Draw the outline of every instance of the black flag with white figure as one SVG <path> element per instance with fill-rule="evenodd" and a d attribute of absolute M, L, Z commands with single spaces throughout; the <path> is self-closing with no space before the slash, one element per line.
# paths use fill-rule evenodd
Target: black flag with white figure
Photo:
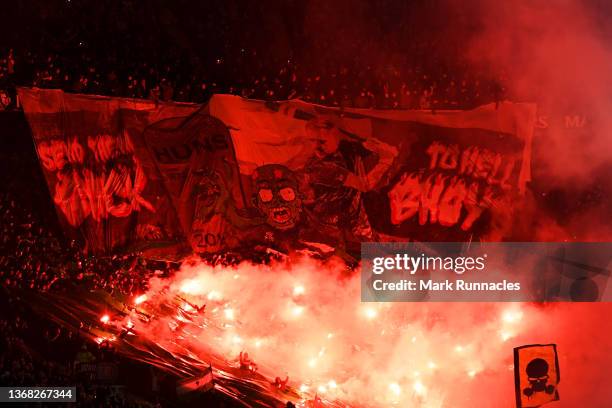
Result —
<path fill-rule="evenodd" d="M 516 395 L 517 408 L 525 408 L 538 407 L 546 403 L 559 400 L 558 385 L 560 381 L 560 373 L 557 352 L 555 343 L 545 345 L 528 345 L 514 348 L 515 389 Z"/>

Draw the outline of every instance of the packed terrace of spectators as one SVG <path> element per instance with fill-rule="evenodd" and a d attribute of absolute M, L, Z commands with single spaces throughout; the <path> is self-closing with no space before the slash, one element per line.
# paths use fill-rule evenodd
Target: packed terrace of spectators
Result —
<path fill-rule="evenodd" d="M 0 106 L 9 109 L 17 107 L 14 86 L 32 86 L 63 89 L 69 92 L 171 101 L 204 103 L 214 93 L 228 93 L 256 99 L 279 100 L 298 98 L 325 105 L 388 109 L 447 109 L 468 108 L 499 100 L 504 94 L 505 72 L 487 72 L 471 67 L 459 56 L 462 43 L 451 38 L 442 40 L 428 33 L 417 35 L 418 29 L 403 33 L 403 37 L 394 36 L 375 24 L 402 24 L 397 21 L 385 21 L 393 18 L 394 8 L 390 8 L 362 32 L 351 32 L 360 22 L 333 21 L 339 9 L 324 4 L 303 6 L 288 2 L 290 10 L 265 11 L 255 3 L 232 7 L 215 0 L 205 5 L 179 1 L 171 7 L 162 4 L 144 8 L 136 1 L 58 1 L 53 8 L 38 1 L 31 0 L 10 7 L 7 16 L 13 15 L 21 22 L 19 39 L 8 27 L 0 45 L 0 88 L 4 92 Z M 340 27 L 333 35 L 326 35 L 326 27 L 311 28 L 309 22 L 320 18 Z M 354 19 L 364 18 L 371 10 L 365 9 L 355 13 Z M 295 12 L 303 12 L 307 16 L 299 20 Z"/>

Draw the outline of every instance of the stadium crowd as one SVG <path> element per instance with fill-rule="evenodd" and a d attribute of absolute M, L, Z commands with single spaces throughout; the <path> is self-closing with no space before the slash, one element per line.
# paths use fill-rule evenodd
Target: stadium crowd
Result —
<path fill-rule="evenodd" d="M 236 9 L 217 1 L 207 6 L 180 1 L 173 7 L 142 7 L 132 1 L 112 2 L 66 1 L 57 9 L 48 10 L 40 1 L 28 0 L 22 5 L 13 5 L 8 14 L 19 18 L 27 14 L 29 18 L 18 39 L 9 30 L 0 42 L 0 108 L 10 109 L 16 107 L 15 86 L 32 86 L 63 89 L 69 92 L 202 103 L 214 93 L 229 93 L 257 99 L 280 100 L 298 97 L 319 104 L 338 106 L 414 109 L 447 109 L 468 108 L 503 98 L 507 73 L 488 72 L 468 66 L 465 61 L 448 57 L 456 54 L 460 43 L 449 40 L 444 43 L 430 35 L 420 37 L 413 33 L 408 45 L 391 36 L 367 34 L 334 38 L 320 36 L 281 12 L 277 16 L 263 15 L 262 6 L 245 4 Z M 268 27 L 260 27 L 269 19 L 287 19 L 283 25 L 273 21 Z M 36 4 L 40 12 L 33 15 L 27 3 Z M 245 15 L 261 15 L 262 20 L 245 20 Z M 314 18 L 318 18 L 327 11 L 322 7 L 316 11 Z M 176 19 L 181 21 L 180 27 L 173 24 Z"/>
<path fill-rule="evenodd" d="M 502 80 L 488 78 L 484 75 L 471 75 L 460 69 L 438 69 L 433 73 L 420 66 L 390 68 L 389 72 L 378 75 L 358 62 L 350 67 L 346 66 L 312 73 L 303 69 L 296 63 L 289 61 L 276 67 L 275 73 L 259 72 L 252 73 L 248 81 L 241 79 L 234 82 L 222 77 L 210 76 L 196 70 L 178 71 L 171 65 L 158 62 L 150 63 L 144 62 L 134 66 L 96 65 L 86 51 L 74 57 L 76 61 L 92 61 L 91 65 L 75 71 L 75 61 L 59 58 L 59 54 L 39 55 L 28 52 L 17 54 L 11 48 L 1 61 L 0 71 L 2 88 L 0 108 L 9 109 L 16 108 L 15 85 L 62 89 L 69 92 L 169 101 L 204 103 L 214 93 L 227 93 L 255 99 L 276 100 L 301 98 L 309 102 L 326 105 L 362 108 L 397 109 L 449 109 L 470 108 L 486 103 L 497 101 L 503 96 L 504 89 Z M 249 59 L 257 59 L 257 53 L 253 50 L 250 55 L 242 56 L 236 60 L 216 59 L 214 63 L 220 66 L 231 65 L 250 65 Z M 368 77 L 374 80 L 361 80 Z"/>
<path fill-rule="evenodd" d="M 3 296 L 0 325 L 3 335 L 0 339 L 0 384 L 14 387 L 35 385 L 41 387 L 66 386 L 70 384 L 76 387 L 78 406 L 84 407 L 151 408 L 162 406 L 157 403 L 148 402 L 127 392 L 123 388 L 112 385 L 111 376 L 105 381 L 98 381 L 100 367 L 116 371 L 116 367 L 121 363 L 120 357 L 102 346 L 98 347 L 85 340 L 76 333 L 47 320 L 36 314 L 10 296 Z M 68 402 L 59 406 L 71 406 Z M 150 400 L 157 401 L 154 395 Z"/>
<path fill-rule="evenodd" d="M 278 65 L 272 74 L 263 71 L 251 73 L 248 80 L 240 79 L 235 81 L 205 74 L 196 69 L 183 70 L 162 62 L 143 62 L 136 65 L 97 65 L 85 49 L 72 59 L 59 58 L 59 54 L 43 55 L 27 52 L 16 55 L 12 48 L 1 61 L 0 83 L 4 83 L 0 108 L 9 109 L 16 107 L 14 85 L 62 89 L 68 92 L 170 101 L 204 103 L 214 93 L 227 93 L 255 99 L 278 100 L 301 98 L 306 101 L 325 105 L 363 108 L 396 109 L 447 109 L 470 108 L 486 103 L 497 101 L 504 95 L 503 80 L 488 78 L 484 75 L 466 73 L 464 69 L 448 69 L 438 68 L 433 72 L 420 66 L 390 67 L 388 72 L 377 74 L 362 63 L 312 73 L 303 69 L 300 65 L 291 61 Z M 241 56 L 235 60 L 215 59 L 214 63 L 220 66 L 251 65 L 257 54 L 254 50 L 247 55 Z M 84 68 L 75 71 L 76 61 L 91 61 Z"/>
<path fill-rule="evenodd" d="M 84 255 L 74 240 L 66 241 L 60 235 L 47 227 L 26 207 L 17 204 L 17 200 L 8 193 L 4 193 L 0 205 L 0 216 L 2 228 L 2 254 L 0 258 L 0 275 L 4 287 L 18 287 L 44 291 L 52 289 L 63 290 L 64 283 L 76 283 L 91 290 L 106 290 L 111 294 L 116 292 L 128 295 L 143 292 L 146 278 L 156 272 L 151 268 L 147 268 L 146 261 L 135 254 L 128 254 L 110 257 L 97 257 Z"/>

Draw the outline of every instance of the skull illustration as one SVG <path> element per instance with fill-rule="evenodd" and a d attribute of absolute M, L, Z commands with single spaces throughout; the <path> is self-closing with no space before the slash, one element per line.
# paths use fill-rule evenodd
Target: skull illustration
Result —
<path fill-rule="evenodd" d="M 555 386 L 551 384 L 547 384 L 549 377 L 548 373 L 549 369 L 549 365 L 544 359 L 536 358 L 529 362 L 526 368 L 526 371 L 530 385 L 528 388 L 523 389 L 523 394 L 529 397 L 538 392 L 545 392 L 548 394 L 552 394 L 555 390 Z"/>
<path fill-rule="evenodd" d="M 298 181 L 293 172 L 283 165 L 275 164 L 269 164 L 257 168 L 252 176 L 254 196 L 253 197 L 253 203 L 262 213 L 266 218 L 266 222 L 271 226 L 279 230 L 287 230 L 292 228 L 299 222 L 302 210 L 302 199 L 298 189 Z"/>

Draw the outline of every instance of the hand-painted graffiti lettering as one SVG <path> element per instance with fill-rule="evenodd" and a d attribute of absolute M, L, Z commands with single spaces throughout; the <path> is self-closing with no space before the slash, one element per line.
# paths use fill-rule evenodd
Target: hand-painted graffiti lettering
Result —
<path fill-rule="evenodd" d="M 53 172 L 63 170 L 67 165 L 78 166 L 84 163 L 87 151 L 79 142 L 76 136 L 66 140 L 56 139 L 49 141 L 43 141 L 38 146 L 38 151 L 43 165 L 46 170 Z M 110 135 L 87 136 L 87 147 L 93 156 L 93 160 L 99 163 L 103 163 L 123 155 L 133 155 L 134 149 L 128 137 L 118 137 Z"/>
<path fill-rule="evenodd" d="M 63 169 L 68 164 L 82 164 L 85 156 L 85 151 L 75 137 L 67 141 L 56 140 L 41 142 L 38 148 L 40 159 L 45 169 L 49 171 L 58 171 Z"/>
<path fill-rule="evenodd" d="M 447 146 L 437 142 L 433 142 L 426 151 L 430 158 L 430 162 L 429 169 L 454 170 L 458 175 L 483 180 L 490 185 L 497 185 L 501 188 L 506 190 L 512 188 L 510 181 L 515 165 L 514 159 L 504 159 L 501 154 L 493 152 L 487 149 L 471 146 L 461 151 L 457 145 L 453 145 Z"/>
<path fill-rule="evenodd" d="M 213 233 L 200 231 L 192 233 L 192 243 L 194 248 L 200 252 L 215 252 L 223 247 L 224 241 L 224 236 L 220 233 Z"/>
<path fill-rule="evenodd" d="M 87 139 L 88 146 L 94 155 L 96 161 L 103 163 L 122 155 L 133 155 L 134 149 L 128 137 L 118 137 L 110 135 L 99 135 L 97 136 L 89 136 Z"/>
<path fill-rule="evenodd" d="M 59 206 L 71 225 L 78 226 L 89 216 L 98 222 L 112 215 L 116 217 L 126 217 L 134 211 L 138 211 L 142 208 L 155 212 L 154 206 L 142 197 L 142 192 L 146 184 L 146 179 L 140 165 L 136 164 L 135 171 L 125 166 L 119 166 L 111 170 L 108 175 L 96 173 L 88 169 L 74 169 L 68 172 L 58 173 L 58 180 L 55 186 L 54 202 Z"/>
<path fill-rule="evenodd" d="M 426 151 L 430 159 L 429 169 L 403 174 L 398 181 L 388 193 L 390 208 L 391 224 L 398 225 L 418 215 L 419 226 L 429 223 L 450 227 L 460 223 L 461 230 L 468 231 L 485 210 L 495 206 L 502 206 L 502 196 L 512 187 L 510 180 L 514 166 L 514 160 L 505 160 L 500 154 L 476 147 L 472 147 L 462 150 L 456 145 L 447 146 L 434 141 Z"/>
<path fill-rule="evenodd" d="M 67 140 L 56 140 L 41 142 L 38 149 L 42 164 L 46 170 L 56 174 L 54 200 L 71 225 L 77 227 L 90 215 L 97 223 L 111 215 L 117 217 L 126 217 L 134 211 L 145 209 L 155 212 L 153 205 L 141 196 L 146 184 L 146 179 L 143 169 L 133 155 L 134 150 L 129 138 L 107 135 L 87 136 L 87 149 L 74 137 Z M 128 156 L 127 163 L 115 164 L 108 170 L 104 168 L 109 161 L 121 156 Z M 84 166 L 86 154 L 91 154 L 91 159 L 87 160 L 89 166 Z M 101 168 L 97 168 L 98 163 Z"/>

